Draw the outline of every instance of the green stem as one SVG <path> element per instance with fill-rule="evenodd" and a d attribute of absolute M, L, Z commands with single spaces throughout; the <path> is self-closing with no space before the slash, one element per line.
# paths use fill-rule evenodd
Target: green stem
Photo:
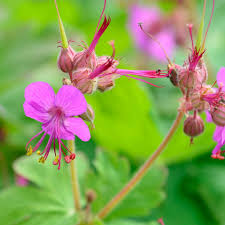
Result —
<path fill-rule="evenodd" d="M 143 177 L 148 171 L 154 162 L 163 151 L 179 126 L 180 122 L 181 122 L 184 115 L 185 114 L 181 111 L 180 111 L 177 116 L 169 132 L 163 141 L 158 148 L 153 154 L 144 164 L 137 172 L 133 177 L 124 187 L 102 210 L 98 213 L 98 217 L 101 219 L 105 218 L 129 193 L 137 184 Z"/>
<path fill-rule="evenodd" d="M 78 179 L 77 170 L 75 162 L 75 160 L 72 160 L 70 163 L 71 178 L 72 188 L 74 200 L 75 208 L 78 213 L 81 209 L 80 196 L 80 191 Z M 75 153 L 75 141 L 73 140 L 68 140 L 68 146 L 71 152 L 74 153 Z"/>

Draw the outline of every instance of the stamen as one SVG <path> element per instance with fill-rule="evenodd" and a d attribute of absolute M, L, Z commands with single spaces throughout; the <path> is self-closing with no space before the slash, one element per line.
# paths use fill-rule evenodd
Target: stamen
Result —
<path fill-rule="evenodd" d="M 59 161 L 59 156 L 56 156 L 53 162 L 53 165 L 58 165 Z"/>
<path fill-rule="evenodd" d="M 105 11 L 106 5 L 106 0 L 104 0 L 104 4 L 103 9 L 101 14 L 97 25 L 95 34 L 96 34 L 100 23 L 102 19 L 102 17 Z"/>
<path fill-rule="evenodd" d="M 159 220 L 158 218 L 158 222 L 162 225 L 165 225 L 161 217 Z"/>
<path fill-rule="evenodd" d="M 167 54 L 166 51 L 160 42 L 153 36 L 149 33 L 144 30 L 144 28 L 143 28 L 141 23 L 139 23 L 139 26 L 144 33 L 159 45 L 159 46 L 164 53 L 165 56 L 169 64 L 172 65 L 172 63 Z"/>
<path fill-rule="evenodd" d="M 42 133 L 45 132 L 43 130 L 41 131 L 30 139 L 26 145 L 25 149 L 27 150 L 27 148 L 31 141 L 37 137 Z"/>
<path fill-rule="evenodd" d="M 31 146 L 29 146 L 29 147 L 26 154 L 27 156 L 31 156 L 33 152 L 33 150 Z"/>
<path fill-rule="evenodd" d="M 215 0 L 213 0 L 213 4 L 212 11 L 209 23 L 206 31 L 202 46 L 202 51 L 204 49 L 205 43 L 209 28 L 210 28 L 211 23 L 214 11 L 215 7 Z"/>
<path fill-rule="evenodd" d="M 70 159 L 73 160 L 75 159 L 76 155 L 77 154 L 73 153 L 70 155 Z"/>
<path fill-rule="evenodd" d="M 193 36 L 192 27 L 193 29 L 193 24 L 189 24 L 187 25 L 188 27 L 190 36 L 192 44 L 192 50 L 194 50 L 194 45 Z"/>
<path fill-rule="evenodd" d="M 66 163 L 70 163 L 71 161 L 70 157 L 68 155 L 64 157 Z"/>
<path fill-rule="evenodd" d="M 43 156 L 39 158 L 38 161 L 39 163 L 43 163 L 44 165 L 45 161 L 45 158 Z"/>
<path fill-rule="evenodd" d="M 35 153 L 37 153 L 37 155 L 41 155 L 41 151 L 39 150 Z"/>
<path fill-rule="evenodd" d="M 111 18 L 109 16 L 108 20 L 106 16 L 105 17 L 102 25 L 98 31 L 95 35 L 90 46 L 89 47 L 87 51 L 87 53 L 86 57 L 88 58 L 94 50 L 100 38 L 108 27 L 111 22 Z"/>

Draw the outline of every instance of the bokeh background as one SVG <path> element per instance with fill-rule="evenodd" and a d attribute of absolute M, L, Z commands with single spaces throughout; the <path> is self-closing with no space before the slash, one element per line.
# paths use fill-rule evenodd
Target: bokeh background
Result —
<path fill-rule="evenodd" d="M 53 223 L 46 207 L 44 212 L 38 210 L 45 206 L 37 206 L 35 213 L 39 219 L 33 221 L 31 216 L 26 220 L 21 219 L 30 208 L 21 205 L 22 199 L 32 199 L 29 192 L 23 193 L 25 197 L 18 199 L 22 193 L 16 189 L 11 195 L 12 187 L 15 188 L 16 174 L 21 173 L 30 179 L 30 186 L 37 186 L 46 187 L 44 181 L 37 182 L 29 173 L 34 174 L 40 169 L 39 176 L 43 176 L 45 169 L 21 162 L 15 165 L 15 160 L 25 155 L 25 144 L 40 128 L 40 124 L 24 116 L 23 107 L 25 87 L 30 83 L 36 81 L 44 81 L 50 83 L 56 91 L 61 86 L 64 75 L 58 70 L 56 62 L 59 51 L 57 42 L 60 38 L 58 30 L 57 16 L 53 0 L 1 0 L 0 7 L 0 118 L 0 225 L 45 224 L 49 225 Z M 194 144 L 190 145 L 190 139 L 183 134 L 181 127 L 161 157 L 158 163 L 164 172 L 153 172 L 153 179 L 146 180 L 142 190 L 143 196 L 139 193 L 124 206 L 127 210 L 119 212 L 113 216 L 119 220 L 129 218 L 129 222 L 113 222 L 109 219 L 105 224 L 149 224 L 162 216 L 166 225 L 225 225 L 225 166 L 224 161 L 215 161 L 210 158 L 210 152 L 215 144 L 212 139 L 214 125 L 207 123 L 204 134 L 194 140 Z M 105 161 L 105 175 L 110 180 L 99 182 L 98 175 L 89 175 L 81 182 L 94 185 L 98 190 L 98 199 L 105 199 L 103 195 L 108 195 L 107 188 L 100 189 L 106 184 L 119 183 L 118 190 L 126 181 L 120 173 L 116 174 L 113 172 L 120 170 L 121 159 L 116 157 L 124 157 L 130 168 L 128 174 L 132 174 L 156 148 L 168 130 L 175 116 L 179 102 L 180 92 L 170 84 L 169 80 L 156 80 L 155 83 L 165 87 L 157 88 L 123 77 L 116 81 L 115 88 L 103 94 L 97 93 L 87 97 L 87 101 L 91 104 L 95 112 L 95 127 L 92 131 L 92 139 L 87 144 L 77 140 L 77 149 L 84 154 L 91 168 L 96 170 L 94 160 L 100 148 L 114 159 L 98 159 Z M 162 23 L 176 12 L 180 22 L 185 21 L 176 30 L 180 32 L 186 32 L 184 44 L 176 46 L 171 59 L 178 64 L 182 64 L 189 54 L 190 41 L 186 25 L 185 15 L 194 25 L 195 34 L 200 21 L 203 1 L 188 0 L 178 1 L 166 0 L 150 1 L 108 0 L 106 12 L 112 19 L 111 24 L 100 40 L 96 49 L 97 55 L 111 55 L 111 49 L 107 41 L 115 40 L 116 56 L 120 61 L 120 68 L 135 69 L 167 69 L 166 62 L 159 62 L 138 48 L 129 29 L 128 22 L 131 15 L 131 7 L 138 4 L 150 8 L 154 7 L 161 11 Z M 103 0 L 59 0 L 58 3 L 68 38 L 79 42 L 83 40 L 90 44 L 103 6 Z M 224 0 L 217 0 L 213 20 L 207 37 L 205 58 L 209 72 L 209 85 L 216 80 L 216 74 L 220 67 L 225 66 L 224 56 L 225 52 L 225 24 L 224 20 L 225 4 Z M 212 1 L 208 1 L 206 9 L 206 25 L 210 17 Z M 152 194 L 151 189 L 155 181 L 161 184 L 154 189 L 160 189 L 160 195 Z M 113 162 L 114 171 L 110 174 L 109 164 Z M 45 214 L 46 221 L 42 221 L 40 214 Z M 38 196 L 31 201 L 39 202 Z M 59 173 L 55 167 L 52 174 Z M 79 49 L 74 42 L 73 47 Z M 63 178 L 57 181 L 63 183 Z M 23 206 L 25 211 L 20 211 Z"/>

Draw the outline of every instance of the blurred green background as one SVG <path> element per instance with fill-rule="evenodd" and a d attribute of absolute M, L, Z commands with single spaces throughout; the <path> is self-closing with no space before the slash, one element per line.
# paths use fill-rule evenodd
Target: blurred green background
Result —
<path fill-rule="evenodd" d="M 50 225 L 54 223 L 50 220 L 44 223 L 42 219 L 33 221 L 13 220 L 26 212 L 20 212 L 22 200 L 15 198 L 27 194 L 28 202 L 33 198 L 29 196 L 29 191 L 24 194 L 11 189 L 15 182 L 15 174 L 12 168 L 14 161 L 25 154 L 25 144 L 40 128 L 40 124 L 24 116 L 23 107 L 25 87 L 30 83 L 36 81 L 44 81 L 50 83 L 57 91 L 62 83 L 62 78 L 66 76 L 59 71 L 56 64 L 58 52 L 57 43 L 60 39 L 58 30 L 57 17 L 53 0 L 0 0 L 0 69 L 1 73 L 0 92 L 0 203 L 0 225 L 45 224 Z M 110 218 L 105 224 L 149 224 L 162 216 L 166 225 L 225 225 L 225 215 L 223 211 L 225 206 L 225 168 L 224 161 L 215 161 L 210 158 L 210 152 L 215 144 L 212 139 L 214 125 L 207 123 L 205 133 L 194 140 L 194 144 L 190 146 L 190 140 L 182 132 L 181 127 L 158 162 L 159 166 L 164 168 L 162 172 L 155 172 L 155 178 L 144 181 L 143 196 L 139 195 L 128 203 L 134 207 L 123 212 L 123 208 L 112 214 L 112 218 L 120 219 L 116 222 Z M 96 148 L 104 149 L 105 154 L 113 154 L 113 159 L 105 159 L 113 164 L 112 171 L 120 169 L 125 171 L 124 180 L 121 173 L 112 176 L 117 176 L 115 182 L 121 184 L 114 189 L 120 189 L 126 181 L 127 176 L 135 171 L 157 147 L 169 128 L 176 114 L 176 110 L 179 104 L 180 93 L 166 80 L 155 82 L 159 84 L 164 84 L 164 88 L 159 89 L 122 77 L 116 81 L 115 88 L 103 94 L 97 93 L 87 97 L 87 101 L 91 104 L 95 111 L 95 129 L 91 131 L 93 139 L 86 144 L 77 139 L 77 149 L 84 153 L 91 167 L 98 171 L 96 164 Z M 115 40 L 117 58 L 121 59 L 119 68 L 142 69 L 166 69 L 166 65 L 159 65 L 152 60 L 146 58 L 135 46 L 127 27 L 129 0 L 108 0 L 106 13 L 112 17 L 112 22 L 97 46 L 96 51 L 98 55 L 111 55 L 111 49 L 107 41 Z M 58 4 L 67 34 L 68 38 L 79 42 L 83 40 L 90 44 L 103 6 L 103 0 L 58 0 Z M 217 0 L 213 20 L 206 43 L 206 60 L 209 70 L 209 84 L 213 83 L 217 72 L 221 66 L 225 66 L 224 58 L 225 46 L 225 25 L 224 20 L 225 4 L 224 0 Z M 140 1 L 149 6 L 157 5 L 166 15 L 177 7 L 177 2 L 172 0 L 146 1 Z M 81 178 L 83 183 L 92 185 L 98 190 L 101 200 L 103 193 L 102 187 L 106 184 L 110 185 L 113 180 L 100 183 L 98 175 L 91 174 Z M 39 185 L 36 178 L 32 179 L 28 172 L 35 174 L 35 166 L 24 163 L 26 170 L 21 162 L 14 167 L 33 182 L 32 186 Z M 195 15 L 193 21 L 196 27 L 200 20 L 203 1 L 192 1 L 193 7 L 189 13 Z M 178 48 L 174 59 L 176 63 L 181 64 L 186 58 L 188 54 L 187 48 Z M 159 183 L 157 187 L 164 193 L 157 201 L 155 195 L 151 195 L 152 185 L 154 181 Z M 128 158 L 123 168 L 116 167 L 119 162 L 118 156 Z M 211 5 L 211 0 L 206 11 L 208 21 L 210 15 Z M 106 163 L 105 168 L 106 177 L 110 170 Z M 94 207 L 98 208 L 101 203 L 100 199 Z M 46 208 L 44 215 L 51 218 Z M 127 172 L 127 162 L 131 171 Z M 74 44 L 74 49 L 80 49 Z M 42 208 L 41 202 L 37 207 Z M 38 198 L 31 201 L 38 202 Z M 144 202 L 138 205 L 137 201 Z M 59 172 L 54 168 L 55 173 Z"/>

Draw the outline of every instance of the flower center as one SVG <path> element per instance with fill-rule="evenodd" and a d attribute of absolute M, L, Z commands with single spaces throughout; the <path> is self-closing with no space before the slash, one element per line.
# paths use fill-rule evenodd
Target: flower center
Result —
<path fill-rule="evenodd" d="M 53 117 L 55 117 L 59 119 L 60 119 L 64 118 L 64 114 L 65 115 L 63 111 L 60 107 L 55 106 L 53 107 L 49 110 L 49 114 Z"/>

